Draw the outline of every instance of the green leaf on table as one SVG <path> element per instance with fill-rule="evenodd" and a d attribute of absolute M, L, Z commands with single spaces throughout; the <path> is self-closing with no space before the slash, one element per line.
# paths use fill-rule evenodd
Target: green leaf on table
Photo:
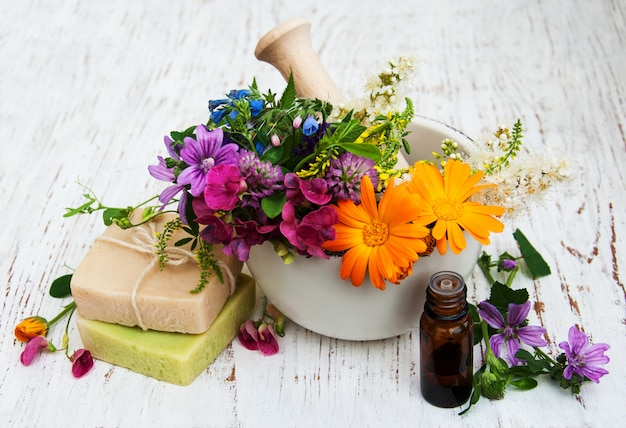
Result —
<path fill-rule="evenodd" d="M 534 248 L 523 233 L 517 228 L 513 234 L 513 235 L 519 246 L 521 252 L 526 264 L 530 271 L 534 279 L 552 274 L 549 266 L 538 251 Z"/>
<path fill-rule="evenodd" d="M 500 311 L 507 311 L 509 303 L 522 304 L 528 301 L 529 297 L 528 291 L 525 289 L 514 290 L 499 282 L 495 282 L 492 286 L 489 301 L 493 305 Z"/>
<path fill-rule="evenodd" d="M 264 212 L 268 217 L 272 219 L 276 217 L 281 213 L 286 201 L 286 197 L 285 194 L 274 193 L 274 194 L 264 198 L 261 201 L 261 206 Z"/>
<path fill-rule="evenodd" d="M 550 371 L 551 365 L 547 360 L 535 357 L 532 353 L 523 349 L 521 349 L 516 352 L 515 357 L 525 362 L 527 366 L 517 366 L 520 367 L 524 367 L 533 374 L 545 373 Z"/>
<path fill-rule="evenodd" d="M 49 293 L 52 297 L 58 298 L 62 298 L 71 295 L 71 290 L 70 285 L 73 274 L 68 274 L 57 278 L 53 281 L 50 288 Z"/>
<path fill-rule="evenodd" d="M 529 390 L 534 389 L 537 385 L 538 383 L 535 379 L 526 377 L 524 378 L 516 379 L 509 381 L 509 385 L 510 384 L 522 390 Z"/>

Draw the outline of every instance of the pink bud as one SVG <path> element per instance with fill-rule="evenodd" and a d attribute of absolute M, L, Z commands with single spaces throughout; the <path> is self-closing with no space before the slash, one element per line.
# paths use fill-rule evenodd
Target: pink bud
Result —
<path fill-rule="evenodd" d="M 271 142 L 274 147 L 279 147 L 281 142 L 279 137 L 275 134 L 273 134 L 271 138 Z"/>
<path fill-rule="evenodd" d="M 293 127 L 294 129 L 298 129 L 301 125 L 303 121 L 303 119 L 299 116 L 297 116 L 293 121 Z"/>

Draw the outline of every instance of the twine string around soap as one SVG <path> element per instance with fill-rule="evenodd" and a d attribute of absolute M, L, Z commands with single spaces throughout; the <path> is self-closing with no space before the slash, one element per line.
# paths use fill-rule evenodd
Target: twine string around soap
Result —
<path fill-rule="evenodd" d="M 131 304 L 137 321 L 137 325 L 144 330 L 148 330 L 142 319 L 137 302 L 137 292 L 145 277 L 156 266 L 159 261 L 159 257 L 155 251 L 155 245 L 158 241 L 154 222 L 149 222 L 145 225 L 130 229 L 132 243 L 119 239 L 107 236 L 101 236 L 96 239 L 107 242 L 144 254 L 152 256 L 150 262 L 144 269 L 133 285 L 131 296 Z M 199 263 L 193 252 L 180 247 L 175 247 L 167 246 L 164 251 L 167 257 L 167 264 L 174 266 L 178 266 L 191 261 Z M 230 292 L 231 296 L 235 288 L 235 279 L 233 273 L 225 262 L 218 260 L 217 263 L 221 271 L 226 273 L 229 282 Z"/>

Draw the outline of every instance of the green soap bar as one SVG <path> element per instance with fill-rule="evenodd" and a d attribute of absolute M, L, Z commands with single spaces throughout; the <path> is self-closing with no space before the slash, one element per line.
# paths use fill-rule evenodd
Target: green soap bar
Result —
<path fill-rule="evenodd" d="M 137 327 L 130 327 L 91 320 L 77 316 L 77 325 L 85 349 L 89 350 L 94 358 L 114 364 L 165 382 L 181 385 L 188 385 L 220 354 L 237 335 L 240 325 L 250 318 L 255 302 L 255 282 L 250 276 L 241 274 L 235 292 L 227 301 L 218 316 L 206 332 L 196 335 L 149 330 L 145 331 Z"/>

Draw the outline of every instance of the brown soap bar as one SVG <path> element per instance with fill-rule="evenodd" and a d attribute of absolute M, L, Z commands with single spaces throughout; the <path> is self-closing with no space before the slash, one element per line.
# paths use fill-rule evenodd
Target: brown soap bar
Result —
<path fill-rule="evenodd" d="M 133 228 L 122 230 L 116 225 L 109 226 L 89 251 L 74 273 L 71 282 L 71 291 L 79 313 L 83 318 L 128 326 L 142 326 L 152 330 L 196 334 L 206 331 L 219 313 L 231 292 L 231 283 L 227 268 L 236 282 L 243 264 L 235 258 L 224 255 L 219 246 L 213 246 L 215 258 L 222 262 L 223 284 L 215 273 L 201 292 L 195 294 L 189 293 L 199 284 L 200 270 L 197 262 L 191 259 L 179 265 L 168 264 L 161 272 L 156 262 L 153 244 L 148 239 L 156 232 L 162 232 L 164 223 L 176 217 L 172 215 L 161 215 L 149 225 L 142 226 L 144 232 Z M 180 239 L 189 236 L 185 232 L 177 230 L 169 241 L 171 246 Z M 189 250 L 189 244 L 180 248 Z M 135 289 L 134 305 L 132 293 Z M 112 243 L 106 239 L 117 240 Z"/>

